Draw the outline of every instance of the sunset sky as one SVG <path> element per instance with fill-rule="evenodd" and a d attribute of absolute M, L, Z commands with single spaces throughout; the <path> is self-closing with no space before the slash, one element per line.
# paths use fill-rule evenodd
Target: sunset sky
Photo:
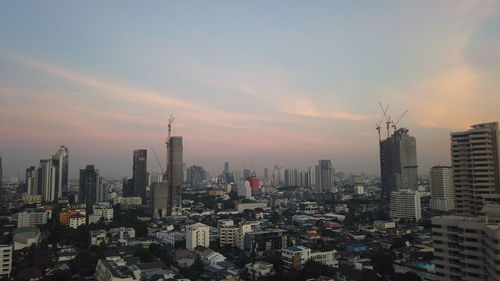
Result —
<path fill-rule="evenodd" d="M 475 0 L 410 1 L 199 1 L 18 1 L 0 1 L 0 152 L 3 156 L 4 176 L 24 176 L 25 168 L 54 153 L 61 144 L 68 146 L 70 154 L 70 178 L 77 178 L 77 170 L 88 164 L 95 164 L 107 178 L 131 176 L 133 149 L 154 147 L 163 159 L 168 116 L 175 115 L 174 134 L 184 137 L 184 157 L 186 165 L 198 164 L 210 169 L 214 175 L 221 171 L 226 160 L 236 169 L 254 168 L 260 176 L 265 167 L 272 168 L 276 163 L 291 168 L 304 168 L 316 164 L 318 159 L 331 159 L 337 171 L 379 174 L 377 124 L 381 113 L 378 103 L 390 104 L 389 114 L 395 118 L 406 110 L 410 111 L 401 122 L 417 140 L 419 174 L 427 174 L 431 165 L 449 163 L 449 132 L 466 129 L 473 123 L 500 121 L 500 2 Z M 149 171 L 160 171 L 149 150 Z"/>

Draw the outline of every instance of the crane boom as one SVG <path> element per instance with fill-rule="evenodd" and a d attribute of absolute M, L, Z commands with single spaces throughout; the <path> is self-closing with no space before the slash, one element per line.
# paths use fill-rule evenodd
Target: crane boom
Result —
<path fill-rule="evenodd" d="M 164 170 L 159 159 L 157 154 L 154 148 L 152 146 L 151 149 L 159 166 L 163 174 L 164 174 Z"/>
<path fill-rule="evenodd" d="M 398 118 L 396 122 L 392 122 L 392 126 L 394 129 L 395 130 L 397 129 L 397 125 L 400 121 L 406 114 L 408 111 L 407 109 L 406 111 L 402 113 L 400 117 Z"/>

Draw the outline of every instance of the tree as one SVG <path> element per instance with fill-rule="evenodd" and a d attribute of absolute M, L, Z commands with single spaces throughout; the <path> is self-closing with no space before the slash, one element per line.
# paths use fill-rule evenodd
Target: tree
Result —
<path fill-rule="evenodd" d="M 135 251 L 134 256 L 139 258 L 141 262 L 150 262 L 155 260 L 154 257 L 149 250 L 141 247 L 140 247 Z"/>
<path fill-rule="evenodd" d="M 94 274 L 95 270 L 98 260 L 98 256 L 96 253 L 86 250 L 88 251 L 84 251 L 77 255 L 74 259 L 69 262 L 70 266 L 70 270 L 72 274 L 79 274 L 83 276 L 89 276 Z"/>
<path fill-rule="evenodd" d="M 384 275 L 392 275 L 394 272 L 393 264 L 394 260 L 394 253 L 391 251 L 380 248 L 376 251 L 372 257 L 372 263 L 374 267 L 374 268 L 379 274 Z"/>

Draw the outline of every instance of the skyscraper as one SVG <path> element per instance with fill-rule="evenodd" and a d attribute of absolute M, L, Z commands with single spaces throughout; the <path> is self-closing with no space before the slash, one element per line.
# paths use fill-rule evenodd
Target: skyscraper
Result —
<path fill-rule="evenodd" d="M 189 167 L 186 172 L 186 181 L 189 186 L 194 189 L 199 189 L 203 187 L 203 185 L 205 178 L 205 170 L 200 166 L 192 165 L 194 166 Z"/>
<path fill-rule="evenodd" d="M 27 194 L 32 195 L 37 195 L 38 190 L 37 187 L 38 182 L 37 175 L 37 170 L 35 166 L 30 166 L 30 167 L 26 169 L 26 178 Z"/>
<path fill-rule="evenodd" d="M 334 192 L 335 190 L 334 184 L 333 182 L 334 172 L 332 167 L 331 160 L 319 160 L 317 165 L 316 168 L 316 183 L 317 191 L 322 192 Z"/>
<path fill-rule="evenodd" d="M 94 204 L 97 203 L 106 201 L 106 192 L 102 177 L 99 170 L 95 169 L 94 165 L 87 165 L 85 169 L 80 169 L 79 186 L 79 201 L 86 204 L 86 210 L 90 213 Z"/>
<path fill-rule="evenodd" d="M 143 149 L 138 150 L 134 150 L 133 155 L 133 175 L 132 179 L 133 185 L 133 196 L 141 197 L 143 204 L 147 203 L 146 191 L 146 187 L 148 183 L 147 164 L 147 150 Z"/>
<path fill-rule="evenodd" d="M 454 209 L 454 197 L 452 175 L 452 167 L 440 165 L 441 166 L 435 166 L 431 168 L 430 176 L 431 178 L 431 194 L 430 205 L 432 209 L 444 211 L 449 211 Z"/>
<path fill-rule="evenodd" d="M 404 189 L 416 190 L 418 186 L 417 175 L 416 139 L 408 134 L 408 129 L 400 128 L 394 132 L 392 136 L 380 142 L 380 161 L 381 171 L 382 189 L 384 197 L 388 199 L 392 191 L 397 191 Z"/>
<path fill-rule="evenodd" d="M 69 156 L 68 152 L 68 148 L 63 145 L 61 145 L 57 152 L 52 156 L 52 164 L 55 169 L 55 194 L 56 199 L 61 198 L 59 197 L 65 196 L 68 188 Z"/>
<path fill-rule="evenodd" d="M 39 164 L 38 173 L 38 189 L 40 192 L 43 201 L 50 202 L 57 200 L 56 193 L 56 169 L 53 165 L 52 159 L 42 159 Z"/>
<path fill-rule="evenodd" d="M 2 161 L 2 157 L 0 154 L 0 205 L 2 205 L 3 199 L 3 170 Z"/>
<path fill-rule="evenodd" d="M 169 204 L 168 208 L 169 215 L 173 215 L 182 213 L 182 206 L 181 202 L 183 178 L 184 178 L 183 172 L 183 150 L 182 137 L 178 136 L 171 136 L 168 141 L 168 153 L 167 176 L 168 188 L 169 200 Z"/>
<path fill-rule="evenodd" d="M 453 180 L 455 196 L 455 207 L 458 213 L 462 215 L 475 215 L 479 214 L 483 206 L 485 200 L 500 193 L 500 176 L 499 133 L 498 122 L 487 123 L 474 125 L 467 131 L 451 133 L 451 153 L 453 169 Z"/>

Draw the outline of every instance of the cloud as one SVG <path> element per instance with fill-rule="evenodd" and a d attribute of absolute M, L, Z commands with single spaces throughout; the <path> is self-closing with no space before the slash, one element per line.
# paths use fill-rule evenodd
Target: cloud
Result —
<path fill-rule="evenodd" d="M 346 113 L 344 112 L 322 112 L 318 111 L 314 104 L 310 100 L 304 99 L 295 99 L 291 98 L 282 101 L 281 106 L 281 111 L 285 113 L 300 116 L 318 118 L 335 119 L 355 121 L 367 120 L 372 118 L 372 116 L 366 115 Z"/>

